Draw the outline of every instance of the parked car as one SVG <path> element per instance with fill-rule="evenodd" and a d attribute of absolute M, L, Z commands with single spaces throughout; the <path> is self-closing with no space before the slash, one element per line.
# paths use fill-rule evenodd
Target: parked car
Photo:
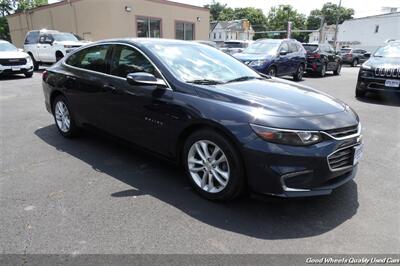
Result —
<path fill-rule="evenodd" d="M 333 71 L 333 75 L 339 75 L 341 70 L 342 62 L 341 56 L 338 55 L 329 44 L 321 44 L 307 43 L 303 43 L 303 46 L 307 53 L 306 54 L 307 63 L 306 70 L 307 72 L 318 73 L 321 77 L 325 77 L 326 71 Z"/>
<path fill-rule="evenodd" d="M 24 49 L 31 57 L 36 71 L 38 69 L 40 64 L 51 64 L 56 62 L 75 49 L 87 44 L 87 42 L 81 41 L 73 34 L 71 33 L 60 32 L 51 30 L 37 30 L 33 31 L 29 31 L 26 36 L 24 44 Z"/>
<path fill-rule="evenodd" d="M 77 134 L 80 128 L 89 127 L 116 136 L 181 164 L 185 167 L 187 176 L 196 191 L 206 198 L 212 200 L 227 200 L 235 198 L 248 188 L 259 193 L 287 197 L 325 195 L 355 177 L 362 150 L 361 137 L 361 127 L 358 116 L 351 108 L 341 101 L 311 88 L 287 81 L 261 75 L 232 57 L 214 48 L 193 42 L 174 40 L 140 38 L 102 41 L 80 48 L 43 72 L 43 87 L 46 108 L 54 116 L 56 127 L 62 136 L 71 137 Z"/>
<path fill-rule="evenodd" d="M 340 51 L 340 52 L 342 59 L 343 64 L 349 64 L 353 67 L 355 67 L 359 64 L 364 63 L 370 56 L 370 52 L 369 54 L 366 50 L 360 49 L 346 48 L 342 48 Z"/>
<path fill-rule="evenodd" d="M 29 55 L 19 50 L 12 44 L 4 40 L 0 40 L 0 76 L 4 75 L 17 74 L 24 74 L 28 78 L 32 77 L 33 73 L 33 66 L 32 61 Z"/>
<path fill-rule="evenodd" d="M 194 41 L 202 44 L 203 44 L 219 49 L 218 44 L 217 46 L 216 42 L 213 41 L 199 40 Z"/>
<path fill-rule="evenodd" d="M 250 42 L 251 41 L 239 40 L 231 40 L 227 41 L 224 41 L 224 42 L 221 47 L 220 50 L 228 54 L 231 54 L 240 53 L 249 46 Z"/>
<path fill-rule="evenodd" d="M 381 93 L 388 92 L 394 92 L 400 94 L 400 42 L 389 42 L 388 44 L 377 49 L 370 58 L 369 60 L 362 64 L 359 71 L 357 84 L 355 93 L 357 97 L 364 97 L 368 91 Z"/>
<path fill-rule="evenodd" d="M 233 56 L 259 72 L 272 76 L 277 76 L 292 75 L 294 80 L 298 81 L 302 80 L 304 71 L 306 66 L 306 60 L 305 51 L 301 44 L 297 41 L 292 39 L 262 39 L 254 42 L 240 54 L 234 54 Z"/>

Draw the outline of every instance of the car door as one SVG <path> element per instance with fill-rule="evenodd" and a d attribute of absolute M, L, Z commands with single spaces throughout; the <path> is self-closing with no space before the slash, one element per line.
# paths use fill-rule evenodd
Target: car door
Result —
<path fill-rule="evenodd" d="M 335 55 L 333 50 L 330 45 L 324 45 L 324 48 L 327 59 L 327 69 L 328 71 L 336 69 Z"/>
<path fill-rule="evenodd" d="M 283 42 L 279 48 L 278 50 L 278 54 L 276 62 L 277 70 L 277 74 L 278 76 L 285 75 L 289 72 L 289 60 L 290 56 L 289 54 L 290 52 L 289 47 L 287 42 Z"/>
<path fill-rule="evenodd" d="M 102 129 L 103 118 L 105 115 L 105 110 L 101 103 L 102 95 L 108 90 L 103 86 L 107 84 L 108 78 L 107 74 L 109 70 L 109 58 L 112 46 L 107 44 L 102 44 L 86 48 L 71 55 L 66 61 L 66 71 L 64 74 L 64 80 L 63 85 L 66 91 L 67 97 L 71 104 L 75 114 L 82 123 Z"/>
<path fill-rule="evenodd" d="M 116 44 L 113 48 L 112 57 L 110 64 L 110 77 L 105 85 L 108 88 L 102 94 L 101 102 L 105 112 L 102 123 L 102 125 L 107 131 L 132 142 L 161 153 L 169 148 L 165 137 L 167 133 L 166 127 L 170 118 L 164 110 L 168 109 L 169 104 L 172 99 L 172 90 L 166 88 L 153 85 L 132 85 L 127 82 L 126 76 L 131 73 L 144 72 L 152 74 L 161 80 L 162 77 L 153 64 L 139 49 L 132 46 L 120 44 Z"/>
<path fill-rule="evenodd" d="M 288 43 L 289 47 L 289 53 L 288 72 L 290 74 L 296 73 L 301 61 L 301 59 L 298 48 L 296 45 L 296 43 L 291 41 L 291 42 Z"/>
<path fill-rule="evenodd" d="M 50 55 L 52 48 L 52 44 L 53 40 L 51 35 L 47 34 L 44 34 L 40 36 L 38 46 L 37 44 L 38 50 L 38 56 L 40 61 L 45 62 L 51 62 L 51 58 Z"/>

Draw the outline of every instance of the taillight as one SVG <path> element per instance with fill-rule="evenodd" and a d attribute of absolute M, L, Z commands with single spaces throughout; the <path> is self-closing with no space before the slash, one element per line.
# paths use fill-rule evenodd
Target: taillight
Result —
<path fill-rule="evenodd" d="M 345 54 L 346 57 L 350 57 L 351 59 L 352 55 L 351 53 L 349 53 Z"/>
<path fill-rule="evenodd" d="M 46 70 L 44 70 L 42 74 L 42 80 L 46 81 L 46 80 L 48 76 L 48 71 Z"/>
<path fill-rule="evenodd" d="M 309 56 L 309 58 L 313 58 L 317 59 L 321 57 L 322 56 L 318 53 L 311 53 Z"/>

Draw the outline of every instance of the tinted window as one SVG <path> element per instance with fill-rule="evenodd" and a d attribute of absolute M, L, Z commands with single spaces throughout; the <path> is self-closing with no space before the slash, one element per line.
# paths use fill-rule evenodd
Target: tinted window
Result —
<path fill-rule="evenodd" d="M 243 53 L 254 54 L 265 54 L 276 55 L 277 52 L 280 44 L 280 42 L 255 42 L 251 44 L 243 51 Z"/>
<path fill-rule="evenodd" d="M 294 42 L 290 42 L 289 45 L 290 51 L 291 53 L 298 52 L 298 48 L 296 44 Z"/>
<path fill-rule="evenodd" d="M 303 44 L 303 46 L 307 52 L 313 52 L 317 50 L 318 49 L 318 45 L 308 44 Z"/>
<path fill-rule="evenodd" d="M 226 48 L 242 48 L 246 47 L 245 44 L 246 43 L 238 42 L 234 42 L 228 41 L 230 42 L 224 42 L 221 47 Z"/>
<path fill-rule="evenodd" d="M 111 74 L 114 75 L 125 78 L 129 73 L 142 72 L 152 73 L 150 74 L 156 75 L 156 72 L 153 66 L 140 52 L 133 48 L 126 46 L 121 45 L 117 45 L 114 50 L 111 65 Z"/>
<path fill-rule="evenodd" d="M 98 45 L 100 46 L 95 46 L 84 49 L 72 55 L 67 59 L 66 63 L 72 66 L 81 68 L 98 72 L 107 73 L 107 68 L 106 57 L 109 45 Z"/>
<path fill-rule="evenodd" d="M 37 31 L 33 32 L 29 32 L 26 37 L 24 44 L 33 44 L 38 43 L 39 37 L 39 32 Z"/>

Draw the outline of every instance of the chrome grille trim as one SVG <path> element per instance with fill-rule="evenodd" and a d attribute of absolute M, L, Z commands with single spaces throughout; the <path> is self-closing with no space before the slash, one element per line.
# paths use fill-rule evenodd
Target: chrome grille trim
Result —
<path fill-rule="evenodd" d="M 396 78 L 396 77 L 400 78 L 400 68 L 392 67 L 394 68 L 380 68 L 378 67 L 377 69 L 376 67 L 374 72 L 376 77 L 392 77 Z"/>
<path fill-rule="evenodd" d="M 361 144 L 357 143 L 352 145 L 341 148 L 334 151 L 334 152 L 327 156 L 327 161 L 330 171 L 339 171 L 352 168 L 353 167 L 354 153 L 354 147 Z"/>
<path fill-rule="evenodd" d="M 338 140 L 343 140 L 352 138 L 360 136 L 361 132 L 361 123 L 358 123 L 357 127 L 357 131 L 354 133 L 352 134 L 350 133 L 354 132 L 354 129 L 350 129 L 343 131 L 344 133 L 349 132 L 350 134 L 348 135 L 343 136 L 339 137 L 337 137 L 334 135 L 338 133 L 334 132 L 336 133 L 330 133 L 326 131 L 322 131 L 320 132 L 328 136 L 333 139 Z M 340 133 L 342 133 L 342 131 L 337 131 Z"/>

